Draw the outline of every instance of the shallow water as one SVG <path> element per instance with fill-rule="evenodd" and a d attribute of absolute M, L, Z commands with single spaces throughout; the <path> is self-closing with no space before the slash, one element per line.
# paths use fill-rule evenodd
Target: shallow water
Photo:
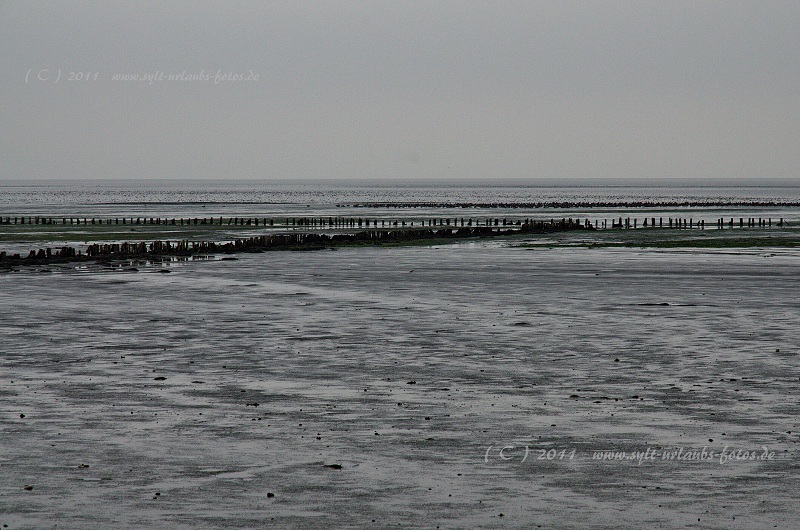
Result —
<path fill-rule="evenodd" d="M 524 249 L 493 240 L 435 247 L 372 248 L 238 255 L 238 261 L 172 263 L 168 266 L 140 266 L 139 272 L 52 266 L 49 274 L 28 270 L 0 275 L 0 379 L 0 523 L 13 528 L 70 527 L 380 527 L 582 528 L 586 527 L 793 528 L 800 518 L 798 458 L 800 350 L 798 250 L 676 251 L 613 249 Z M 639 451 L 658 456 L 647 460 L 596 460 L 595 450 Z M 726 460 L 719 453 L 733 450 L 774 453 L 772 460 Z M 703 460 L 663 460 L 666 451 L 703 451 L 716 453 Z"/>
<path fill-rule="evenodd" d="M 661 207 L 627 210 L 623 208 L 445 208 L 430 206 L 409 209 L 379 206 L 354 208 L 349 205 L 371 203 L 506 203 L 511 204 L 549 202 L 695 202 L 702 204 L 717 201 L 740 202 L 800 202 L 800 184 L 796 181 L 753 181 L 745 185 L 706 186 L 666 181 L 643 185 L 622 185 L 616 180 L 599 181 L 586 185 L 555 184 L 543 185 L 535 180 L 516 182 L 399 181 L 395 182 L 321 181 L 303 183 L 260 181 L 186 181 L 129 180 L 125 181 L 84 181 L 0 182 L 0 216 L 101 217 L 195 217 L 366 216 L 384 218 L 407 218 L 431 216 L 481 216 L 526 218 L 574 217 L 661 216 L 702 217 L 708 213 L 708 221 L 723 216 L 783 217 L 797 221 L 799 208 L 778 206 L 709 208 Z"/>

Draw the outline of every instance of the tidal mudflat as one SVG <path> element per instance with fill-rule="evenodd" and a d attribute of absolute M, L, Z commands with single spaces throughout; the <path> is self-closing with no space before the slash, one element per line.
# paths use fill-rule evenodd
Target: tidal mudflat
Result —
<path fill-rule="evenodd" d="M 120 268 L 52 266 L 48 274 L 25 269 L 0 275 L 0 524 L 10 528 L 207 527 L 249 528 L 555 528 L 794 528 L 800 517 L 800 404 L 796 398 L 800 384 L 799 248 L 675 249 L 524 247 L 504 241 L 479 241 L 432 247 L 344 248 L 334 251 L 239 254 L 236 260 L 171 263 L 128 271 Z"/>

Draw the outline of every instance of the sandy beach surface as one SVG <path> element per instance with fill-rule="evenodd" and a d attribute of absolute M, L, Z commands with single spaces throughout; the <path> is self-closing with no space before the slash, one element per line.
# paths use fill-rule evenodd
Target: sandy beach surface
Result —
<path fill-rule="evenodd" d="M 800 519 L 800 404 L 797 397 L 800 386 L 800 249 L 735 249 L 517 248 L 501 240 L 430 247 L 368 248 L 238 255 L 236 260 L 137 266 L 138 272 L 98 266 L 53 266 L 0 274 L 0 525 L 17 528 L 794 528 Z"/>

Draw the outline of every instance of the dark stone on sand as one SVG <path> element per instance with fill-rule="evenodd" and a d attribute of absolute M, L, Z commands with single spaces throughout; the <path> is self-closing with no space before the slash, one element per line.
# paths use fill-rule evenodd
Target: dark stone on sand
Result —
<path fill-rule="evenodd" d="M 660 303 L 642 303 L 636 304 L 639 306 L 669 306 L 670 304 L 666 302 L 662 302 Z"/>
<path fill-rule="evenodd" d="M 162 381 L 166 380 L 166 377 L 160 376 L 159 377 L 155 377 L 154 380 L 158 381 Z"/>
<path fill-rule="evenodd" d="M 410 381 L 409 381 L 406 383 L 410 385 L 412 384 L 416 384 L 416 381 L 412 380 Z"/>
<path fill-rule="evenodd" d="M 273 498 L 275 497 L 274 493 L 270 492 L 268 492 L 267 495 L 268 498 Z"/>
<path fill-rule="evenodd" d="M 259 406 L 259 403 L 255 402 L 253 403 L 246 403 L 246 406 L 250 406 L 257 407 Z"/>
<path fill-rule="evenodd" d="M 29 485 L 25 485 L 23 488 L 24 490 L 29 491 L 33 490 L 33 486 Z"/>
<path fill-rule="evenodd" d="M 512 324 L 514 326 L 530 326 L 532 325 L 528 322 L 517 322 Z"/>
<path fill-rule="evenodd" d="M 325 465 L 325 467 L 338 470 L 342 469 L 342 465 L 340 464 L 328 464 L 330 465 Z"/>
<path fill-rule="evenodd" d="M 20 418 L 25 418 L 25 414 L 20 414 Z"/>

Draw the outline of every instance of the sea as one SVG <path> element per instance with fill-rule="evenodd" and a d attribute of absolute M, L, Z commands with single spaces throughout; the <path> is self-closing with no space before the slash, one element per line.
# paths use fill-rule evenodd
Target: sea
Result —
<path fill-rule="evenodd" d="M 607 179 L 571 181 L 537 180 L 460 181 L 447 180 L 407 181 L 313 180 L 305 182 L 224 180 L 213 181 L 167 180 L 72 181 L 0 182 L 0 216 L 32 215 L 88 217 L 157 216 L 167 217 L 222 216 L 390 216 L 468 214 L 479 215 L 576 216 L 639 212 L 648 214 L 727 213 L 735 217 L 755 213 L 797 219 L 800 202 L 800 181 L 791 179 L 694 181 L 678 179 L 660 183 L 646 180 Z M 538 203 L 545 206 L 524 208 Z"/>
<path fill-rule="evenodd" d="M 0 524 L 13 528 L 584 528 L 795 528 L 800 516 L 800 317 L 800 248 L 785 244 L 713 247 L 543 245 L 534 234 L 523 238 L 471 239 L 435 244 L 235 254 L 224 259 L 93 265 L 82 263 L 0 269 Z M 800 187 L 787 181 L 656 185 L 638 182 L 543 183 L 539 182 L 130 182 L 1 183 L 0 217 L 217 217 L 370 216 L 378 219 L 440 217 L 614 217 L 784 218 L 786 225 L 740 233 L 779 233 L 791 240 L 800 219 Z M 14 225 L 0 225 L 0 249 L 41 242 L 20 240 Z"/>

